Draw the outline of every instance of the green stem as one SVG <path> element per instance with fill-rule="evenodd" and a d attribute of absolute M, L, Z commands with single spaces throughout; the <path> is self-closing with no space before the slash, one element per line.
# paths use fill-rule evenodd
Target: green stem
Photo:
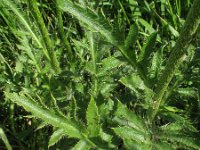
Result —
<path fill-rule="evenodd" d="M 72 50 L 70 44 L 65 35 L 63 24 L 62 14 L 61 10 L 58 5 L 58 0 L 56 0 L 56 11 L 57 15 L 58 27 L 59 33 L 64 45 L 65 45 L 66 48 L 68 52 L 68 56 L 69 60 L 71 60 L 73 55 L 72 54 Z"/>
<path fill-rule="evenodd" d="M 150 112 L 150 120 L 153 121 L 160 107 L 160 105 L 164 103 L 163 100 L 163 96 L 165 93 L 169 84 L 172 79 L 173 76 L 176 69 L 183 60 L 183 58 L 186 53 L 187 48 L 196 32 L 198 27 L 199 27 L 200 21 L 200 0 L 195 0 L 192 6 L 186 19 L 186 21 L 181 31 L 180 36 L 175 45 L 172 49 L 172 51 L 166 66 L 165 70 L 164 70 L 158 83 L 158 85 L 155 91 L 155 94 L 153 98 L 153 104 L 152 108 Z"/>
<path fill-rule="evenodd" d="M 31 9 L 32 9 L 32 12 L 37 22 L 38 26 L 43 38 L 44 43 L 48 51 L 48 54 L 50 58 L 50 62 L 52 66 L 56 73 L 59 73 L 60 70 L 58 61 L 56 57 L 55 52 L 54 52 L 52 43 L 48 33 L 48 31 L 46 27 L 43 19 L 39 9 L 37 5 L 37 0 L 29 0 L 29 4 Z"/>

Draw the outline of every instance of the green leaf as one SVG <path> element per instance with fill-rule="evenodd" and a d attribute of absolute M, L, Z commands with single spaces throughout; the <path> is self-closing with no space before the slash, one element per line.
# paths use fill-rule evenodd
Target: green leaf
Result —
<path fill-rule="evenodd" d="M 35 130 L 36 131 L 41 129 L 48 125 L 48 123 L 44 122 L 43 122 L 39 124 Z"/>
<path fill-rule="evenodd" d="M 182 129 L 183 127 L 186 132 L 186 130 L 189 131 L 194 132 L 198 132 L 198 131 L 192 124 L 189 119 L 183 117 L 175 113 L 169 112 L 167 112 L 166 117 L 169 118 L 173 119 L 175 123 L 176 124 L 177 124 L 181 125 Z M 166 130 L 172 129 L 173 128 L 170 128 Z M 171 127 L 170 125 L 169 127 Z"/>
<path fill-rule="evenodd" d="M 30 99 L 23 95 L 19 95 L 16 93 L 5 93 L 6 97 L 12 101 L 23 107 L 24 107 L 25 110 L 30 111 L 34 115 L 39 118 L 48 123 L 54 125 L 52 126 L 57 127 L 64 130 L 65 134 L 66 134 L 70 137 L 79 138 L 79 139 L 83 138 L 83 128 L 79 125 L 71 120 L 64 117 L 56 114 L 56 113 L 42 107 L 34 101 L 30 100 Z"/>
<path fill-rule="evenodd" d="M 130 28 L 128 35 L 125 41 L 125 49 L 127 50 L 133 47 L 137 40 L 138 33 L 138 29 L 137 25 L 133 24 Z"/>
<path fill-rule="evenodd" d="M 7 138 L 7 137 L 2 128 L 0 128 L 0 137 L 3 141 L 6 146 L 7 150 L 12 150 L 12 148 Z"/>
<path fill-rule="evenodd" d="M 22 63 L 19 61 L 16 62 L 16 67 L 15 68 L 16 72 L 21 73 L 22 73 L 23 69 L 23 63 Z"/>
<path fill-rule="evenodd" d="M 141 144 L 134 141 L 129 140 L 125 139 L 124 142 L 124 146 L 125 144 L 126 149 L 131 150 L 143 150 L 141 148 Z"/>
<path fill-rule="evenodd" d="M 130 89 L 134 91 L 137 91 L 137 89 L 144 90 L 145 88 L 144 82 L 142 80 L 138 75 L 134 74 L 130 75 L 129 75 L 125 77 L 122 77 L 119 81 L 124 85 Z"/>
<path fill-rule="evenodd" d="M 153 25 L 151 25 L 146 21 L 143 19 L 139 18 L 138 21 L 138 22 L 146 28 L 146 30 L 150 32 L 151 33 L 155 32 L 155 29 L 151 26 Z"/>
<path fill-rule="evenodd" d="M 130 28 L 130 30 L 127 37 L 125 41 L 124 51 L 126 52 L 127 56 L 128 58 L 129 56 L 129 60 L 133 61 L 134 64 L 136 64 L 136 57 L 135 50 L 133 48 L 137 40 L 138 30 L 137 26 L 136 25 L 132 25 Z"/>
<path fill-rule="evenodd" d="M 183 96 L 190 97 L 195 97 L 193 98 L 197 97 L 197 91 L 196 93 L 195 89 L 191 88 L 178 88 L 176 91 Z"/>
<path fill-rule="evenodd" d="M 184 126 L 181 126 L 183 125 L 177 122 L 173 122 L 175 123 L 171 123 L 163 126 L 161 128 L 164 134 L 165 133 L 172 132 L 177 133 L 183 131 L 184 131 Z"/>
<path fill-rule="evenodd" d="M 175 37 L 179 37 L 179 33 L 174 27 L 169 24 L 166 25 L 168 26 L 170 31 Z"/>
<path fill-rule="evenodd" d="M 131 150 L 150 150 L 150 148 L 151 150 L 150 145 L 146 144 L 131 140 L 125 139 L 123 141 L 126 148 L 126 149 Z"/>
<path fill-rule="evenodd" d="M 115 44 L 119 42 L 119 41 L 115 39 L 112 32 L 112 28 L 106 19 L 101 16 L 96 14 L 95 12 L 88 8 L 86 9 L 77 4 L 73 3 L 69 0 L 58 0 L 58 3 L 60 7 L 62 10 L 67 12 L 73 15 L 79 20 L 83 23 L 87 25 L 89 25 L 87 26 L 95 31 L 99 32 L 106 37 L 108 41 L 115 45 Z"/>
<path fill-rule="evenodd" d="M 103 140 L 107 142 L 111 143 L 112 141 L 113 136 L 104 132 L 101 130 L 100 131 L 100 136 L 102 139 Z"/>
<path fill-rule="evenodd" d="M 114 105 L 114 101 L 113 100 L 109 98 L 106 103 L 101 104 L 99 107 L 99 112 L 101 120 L 106 120 L 108 117 L 112 112 Z"/>
<path fill-rule="evenodd" d="M 123 139 L 132 140 L 141 144 L 143 143 L 144 144 L 148 144 L 149 141 L 150 143 L 149 139 L 148 134 L 145 134 L 139 131 L 129 127 L 116 127 L 118 128 L 113 128 L 113 129 L 116 134 L 117 135 L 121 138 Z"/>
<path fill-rule="evenodd" d="M 146 66 L 148 62 L 150 59 L 150 57 L 153 51 L 156 41 L 157 36 L 157 32 L 152 33 L 150 36 L 149 36 L 145 45 L 143 46 L 141 54 L 139 56 L 139 61 L 138 59 L 139 63 L 143 66 Z"/>
<path fill-rule="evenodd" d="M 113 69 L 120 66 L 121 65 L 123 65 L 123 62 L 118 59 L 114 57 L 108 57 L 104 59 L 101 61 L 101 63 L 102 67 L 100 68 L 98 68 L 98 72 L 97 76 L 103 76 L 108 75 L 108 72 L 112 70 L 110 69 Z"/>
<path fill-rule="evenodd" d="M 20 39 L 20 43 L 22 43 L 17 45 L 18 49 L 23 50 L 28 56 L 32 61 L 33 63 L 31 64 L 34 64 L 38 71 L 39 72 L 41 72 L 40 63 L 40 58 L 43 56 L 39 53 L 38 52 L 36 57 L 35 54 L 33 52 L 33 48 L 31 48 L 31 46 L 29 42 L 27 37 L 25 35 Z M 39 58 L 39 59 L 36 58 L 40 57 Z"/>
<path fill-rule="evenodd" d="M 165 106 L 164 108 L 169 111 L 173 112 L 177 112 L 177 109 L 175 107 L 169 106 Z"/>
<path fill-rule="evenodd" d="M 155 52 L 152 59 L 151 66 L 149 69 L 150 78 L 154 78 L 153 79 L 155 78 L 157 80 L 159 74 L 163 59 L 163 53 L 164 45 L 163 48 L 162 48 Z"/>
<path fill-rule="evenodd" d="M 73 148 L 72 150 L 89 150 L 91 148 L 86 141 L 82 140 L 80 140 Z"/>
<path fill-rule="evenodd" d="M 48 147 L 50 147 L 57 143 L 65 134 L 65 133 L 63 129 L 58 129 L 55 131 L 54 132 L 51 136 L 48 144 Z"/>
<path fill-rule="evenodd" d="M 92 96 L 88 106 L 86 114 L 87 122 L 87 126 L 88 124 L 87 130 L 89 133 L 89 137 L 95 137 L 99 135 L 100 127 L 100 118 L 98 112 L 98 108 L 95 101 L 93 97 Z"/>
<path fill-rule="evenodd" d="M 173 144 L 165 142 L 166 141 L 160 141 L 156 143 L 155 144 L 156 150 L 176 150 L 173 146 Z"/>
<path fill-rule="evenodd" d="M 158 137 L 162 139 L 163 139 L 176 143 L 178 142 L 179 144 L 187 146 L 191 148 L 198 149 L 200 149 L 200 143 L 199 139 L 200 137 L 192 137 L 188 135 L 180 133 L 175 133 L 169 132 L 164 134 L 163 134 Z"/>
<path fill-rule="evenodd" d="M 89 72 L 94 75 L 96 74 L 96 71 L 94 66 L 92 62 L 90 61 L 88 62 L 86 62 L 85 69 Z"/>
<path fill-rule="evenodd" d="M 156 13 L 156 14 L 161 21 L 161 24 L 162 22 L 163 26 L 167 26 L 169 30 L 174 37 L 179 37 L 179 32 L 172 26 L 167 22 L 169 21 L 167 21 L 161 17 Z"/>
<path fill-rule="evenodd" d="M 75 97 L 72 97 L 71 102 L 70 100 L 70 105 L 71 111 L 70 112 L 70 116 L 76 120 L 78 120 L 77 117 L 77 113 L 78 109 Z"/>
<path fill-rule="evenodd" d="M 115 116 L 121 119 L 124 119 L 128 121 L 128 124 L 129 126 L 142 132 L 146 132 L 145 126 L 141 118 L 140 118 L 132 111 L 131 111 L 124 105 L 119 101 L 118 100 L 118 104 L 117 109 L 115 113 Z"/>

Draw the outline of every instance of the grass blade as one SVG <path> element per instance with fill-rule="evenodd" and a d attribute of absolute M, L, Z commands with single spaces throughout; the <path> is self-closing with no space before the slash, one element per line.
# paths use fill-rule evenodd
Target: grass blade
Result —
<path fill-rule="evenodd" d="M 5 143 L 7 150 L 12 150 L 12 148 L 7 138 L 5 133 L 4 132 L 2 128 L 0 128 L 0 136 L 4 143 Z"/>

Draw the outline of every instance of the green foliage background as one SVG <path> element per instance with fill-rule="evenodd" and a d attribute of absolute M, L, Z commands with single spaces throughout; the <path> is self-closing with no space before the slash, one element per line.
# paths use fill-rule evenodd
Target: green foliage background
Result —
<path fill-rule="evenodd" d="M 160 150 L 190 150 L 200 149 L 200 68 L 200 4 L 199 0 L 77 0 L 0 0 L 0 138 L 0 149 L 12 149 L 29 150 L 44 149 L 77 150 L 100 149 Z"/>

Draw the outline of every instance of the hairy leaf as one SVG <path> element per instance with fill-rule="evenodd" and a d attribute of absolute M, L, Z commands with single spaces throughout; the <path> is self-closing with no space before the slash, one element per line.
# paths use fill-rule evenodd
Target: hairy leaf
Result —
<path fill-rule="evenodd" d="M 167 113 L 167 118 L 173 119 L 173 120 L 176 126 L 178 124 L 182 126 L 182 128 L 185 128 L 183 129 L 189 131 L 194 132 L 198 132 L 198 131 L 187 118 L 185 118 L 177 114 L 170 112 Z M 173 123 L 172 122 L 172 126 L 173 128 Z M 171 127 L 170 124 L 169 127 Z M 168 128 L 171 129 L 172 129 L 172 128 Z M 163 129 L 165 129 L 164 127 Z"/>
<path fill-rule="evenodd" d="M 125 48 L 128 49 L 132 47 L 134 47 L 132 46 L 136 43 L 138 34 L 138 29 L 137 25 L 133 24 L 134 25 L 130 25 L 132 26 L 130 27 L 128 35 L 125 41 Z"/>
<path fill-rule="evenodd" d="M 118 128 L 113 128 L 114 132 L 121 138 L 123 139 L 132 140 L 141 144 L 143 143 L 144 144 L 148 144 L 149 141 L 150 143 L 148 135 L 149 134 L 145 134 L 137 130 L 132 129 L 134 128 L 126 127 L 116 127 Z"/>
<path fill-rule="evenodd" d="M 57 129 L 57 131 L 56 129 L 52 135 L 51 135 L 48 145 L 48 147 L 50 147 L 57 143 L 65 134 L 64 130 L 62 129 Z"/>
<path fill-rule="evenodd" d="M 139 90 L 145 90 L 147 88 L 144 83 L 142 79 L 141 79 L 139 75 L 133 74 L 131 75 L 129 75 L 121 78 L 119 81 L 124 85 L 135 92 L 138 96 L 139 95 L 141 94 Z"/>
<path fill-rule="evenodd" d="M 64 130 L 65 134 L 66 134 L 70 137 L 81 138 L 79 139 L 83 138 L 83 130 L 81 127 L 71 120 L 68 119 L 62 116 L 59 116 L 53 112 L 40 106 L 35 102 L 31 100 L 23 95 L 19 95 L 15 93 L 5 93 L 6 97 L 12 101 L 23 107 L 24 107 L 25 110 L 30 111 L 34 115 L 39 118 L 46 122 L 53 125 L 55 127 L 57 127 Z"/>
<path fill-rule="evenodd" d="M 170 143 L 168 143 L 164 141 L 160 141 L 156 143 L 155 146 L 157 150 L 175 150 L 174 145 Z"/>
<path fill-rule="evenodd" d="M 142 143 L 132 140 L 124 139 L 123 142 L 124 140 L 124 144 L 126 148 L 126 149 L 131 150 L 147 150 L 151 149 L 150 146 L 150 145 Z"/>
<path fill-rule="evenodd" d="M 149 36 L 145 45 L 143 46 L 141 54 L 139 56 L 139 61 L 138 59 L 139 63 L 143 66 L 146 66 L 148 62 L 150 59 L 151 54 L 153 51 L 155 44 L 157 36 L 157 32 L 152 33 L 150 36 Z"/>
<path fill-rule="evenodd" d="M 92 96 L 88 106 L 86 114 L 88 128 L 87 129 L 89 133 L 89 137 L 95 137 L 99 135 L 100 127 L 100 123 L 99 125 L 100 120 L 98 112 L 98 108 L 95 101 L 93 97 Z"/>
<path fill-rule="evenodd" d="M 173 142 L 177 142 L 182 145 L 183 145 L 196 149 L 200 149 L 200 141 L 198 139 L 200 138 L 195 136 L 193 137 L 189 136 L 185 134 L 178 133 L 174 133 L 170 132 L 169 133 L 163 134 L 159 136 L 162 140 L 163 139 Z"/>
<path fill-rule="evenodd" d="M 137 40 L 138 33 L 138 29 L 137 25 L 133 24 L 130 28 L 128 35 L 125 41 L 125 50 L 130 58 L 135 62 L 136 62 L 136 56 L 134 48 L 134 46 Z"/>
<path fill-rule="evenodd" d="M 139 131 L 142 132 L 147 132 L 145 128 L 145 126 L 141 118 L 136 115 L 133 111 L 131 111 L 124 105 L 119 101 L 118 102 L 117 111 L 115 112 L 115 116 L 122 119 L 126 120 L 128 125 L 133 128 L 134 128 Z"/>
<path fill-rule="evenodd" d="M 89 9 L 86 9 L 77 4 L 73 3 L 69 0 L 58 0 L 60 8 L 64 11 L 66 11 L 70 13 L 80 20 L 82 22 L 87 25 L 92 29 L 99 32 L 107 38 L 107 40 L 113 44 L 116 44 L 118 41 L 117 42 L 114 36 L 113 37 L 112 29 L 109 23 L 103 17 L 96 14 L 95 12 L 88 8 Z"/>
<path fill-rule="evenodd" d="M 195 89 L 191 88 L 178 88 L 177 91 L 178 93 L 186 97 L 194 97 L 194 99 L 197 95 Z"/>
<path fill-rule="evenodd" d="M 91 148 L 86 141 L 82 140 L 80 140 L 73 148 L 72 150 L 89 150 Z"/>
<path fill-rule="evenodd" d="M 161 67 L 163 60 L 163 49 L 165 48 L 163 45 L 163 47 L 154 53 L 153 56 L 151 63 L 151 67 L 150 65 L 148 72 L 149 72 L 149 78 L 152 79 L 154 80 L 151 80 L 152 85 L 154 85 L 158 79 L 161 68 Z"/>
<path fill-rule="evenodd" d="M 110 70 L 111 72 L 111 69 L 113 69 L 121 65 L 123 65 L 123 62 L 118 59 L 114 57 L 110 57 L 103 59 L 101 63 L 102 67 L 98 69 L 98 73 L 97 76 L 103 76 L 107 75 Z"/>

